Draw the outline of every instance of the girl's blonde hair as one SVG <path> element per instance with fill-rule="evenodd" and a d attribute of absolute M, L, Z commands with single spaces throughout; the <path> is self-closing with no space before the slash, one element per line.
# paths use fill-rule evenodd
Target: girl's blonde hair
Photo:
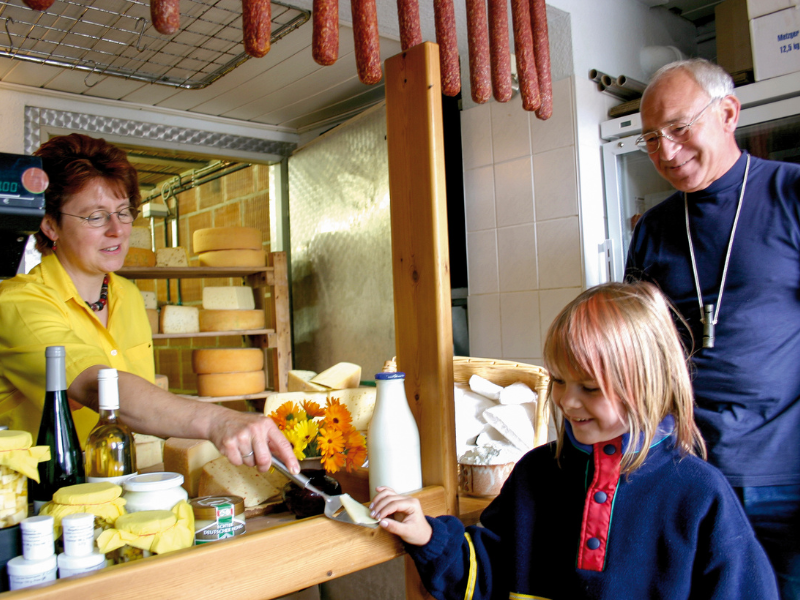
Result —
<path fill-rule="evenodd" d="M 659 423 L 668 415 L 674 416 L 676 444 L 682 454 L 698 454 L 705 458 L 706 448 L 693 417 L 694 402 L 686 356 L 673 321 L 668 301 L 654 285 L 646 282 L 604 284 L 585 291 L 564 308 L 549 328 L 544 348 L 544 361 L 552 374 L 569 373 L 570 377 L 579 381 L 595 380 L 607 399 L 618 398 L 626 409 L 630 438 L 621 466 L 623 473 L 630 473 L 644 463 Z M 553 410 L 558 417 L 558 434 L 557 455 L 561 455 L 564 442 L 564 422 L 559 410 Z M 548 396 L 552 400 L 552 379 Z"/>

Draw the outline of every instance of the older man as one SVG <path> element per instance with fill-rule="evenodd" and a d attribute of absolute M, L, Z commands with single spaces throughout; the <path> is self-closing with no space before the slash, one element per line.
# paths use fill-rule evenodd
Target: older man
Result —
<path fill-rule="evenodd" d="M 723 471 L 741 498 L 744 508 L 775 568 L 784 598 L 800 598 L 800 200 L 800 166 L 763 160 L 741 152 L 734 138 L 740 107 L 730 78 L 721 68 L 697 58 L 670 64 L 658 71 L 644 94 L 641 111 L 643 134 L 637 141 L 661 175 L 679 191 L 644 215 L 634 231 L 627 262 L 627 276 L 655 281 L 669 296 L 688 323 L 695 350 L 692 356 L 698 423 L 708 444 L 709 460 Z"/>

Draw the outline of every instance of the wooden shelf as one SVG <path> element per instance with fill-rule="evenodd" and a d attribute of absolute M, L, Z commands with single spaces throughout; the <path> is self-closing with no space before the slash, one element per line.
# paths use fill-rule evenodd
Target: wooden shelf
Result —
<path fill-rule="evenodd" d="M 234 277 L 242 277 L 259 273 L 268 273 L 273 271 L 272 267 L 263 267 L 124 267 L 115 272 L 129 279 L 168 279 L 191 278 Z"/>
<path fill-rule="evenodd" d="M 209 402 L 213 403 L 218 402 L 225 402 L 245 400 L 255 400 L 264 399 L 271 395 L 277 393 L 272 390 L 264 390 L 266 391 L 254 394 L 225 396 L 223 397 L 208 397 L 184 394 L 179 394 L 183 397 L 202 402 Z"/>
<path fill-rule="evenodd" d="M 167 334 L 163 333 L 153 334 L 152 336 L 154 340 L 159 339 L 176 339 L 183 338 L 206 337 L 234 336 L 241 335 L 270 335 L 275 333 L 275 330 L 271 329 L 254 329 L 250 330 L 242 330 L 228 331 L 210 332 L 176 333 Z"/>

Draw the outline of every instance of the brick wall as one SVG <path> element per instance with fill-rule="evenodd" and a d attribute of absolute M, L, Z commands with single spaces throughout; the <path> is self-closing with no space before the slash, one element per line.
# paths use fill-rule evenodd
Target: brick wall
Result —
<path fill-rule="evenodd" d="M 265 251 L 270 251 L 269 194 L 269 167 L 265 165 L 254 165 L 177 195 L 179 215 L 179 243 L 189 251 L 190 266 L 199 266 L 197 255 L 192 252 L 192 232 L 198 229 L 213 227 L 240 226 L 255 227 L 262 230 L 262 241 Z M 245 336 L 222 336 L 172 339 L 158 339 L 154 341 L 156 372 L 168 376 L 171 392 L 190 394 L 196 394 L 196 379 L 191 366 L 191 349 L 209 347 L 245 347 L 251 345 Z M 184 279 L 180 281 L 180 303 L 187 306 L 201 306 L 203 286 L 243 285 L 242 278 L 208 278 L 204 279 Z M 159 308 L 165 304 L 178 304 L 179 283 L 176 279 L 169 282 L 169 302 L 166 280 L 136 280 L 138 287 L 143 290 L 156 291 Z M 165 247 L 164 219 L 155 219 L 156 249 Z M 135 226 L 149 226 L 149 220 L 139 219 L 135 222 Z M 170 200 L 171 209 L 174 201 Z"/>

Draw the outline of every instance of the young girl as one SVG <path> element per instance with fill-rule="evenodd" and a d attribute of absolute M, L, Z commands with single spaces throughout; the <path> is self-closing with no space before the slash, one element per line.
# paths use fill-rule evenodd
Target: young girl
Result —
<path fill-rule="evenodd" d="M 551 376 L 550 397 L 559 419 L 558 442 L 529 451 L 518 463 L 497 498 L 484 510 L 480 526 L 464 528 L 455 517 L 425 518 L 418 501 L 382 487 L 370 507 L 383 528 L 402 537 L 428 590 L 439 599 L 642 599 L 661 598 L 778 599 L 774 573 L 724 475 L 695 455 L 706 452 L 693 418 L 693 398 L 685 357 L 665 298 L 649 283 L 603 285 L 584 292 L 562 311 L 548 331 L 543 353 Z"/>

